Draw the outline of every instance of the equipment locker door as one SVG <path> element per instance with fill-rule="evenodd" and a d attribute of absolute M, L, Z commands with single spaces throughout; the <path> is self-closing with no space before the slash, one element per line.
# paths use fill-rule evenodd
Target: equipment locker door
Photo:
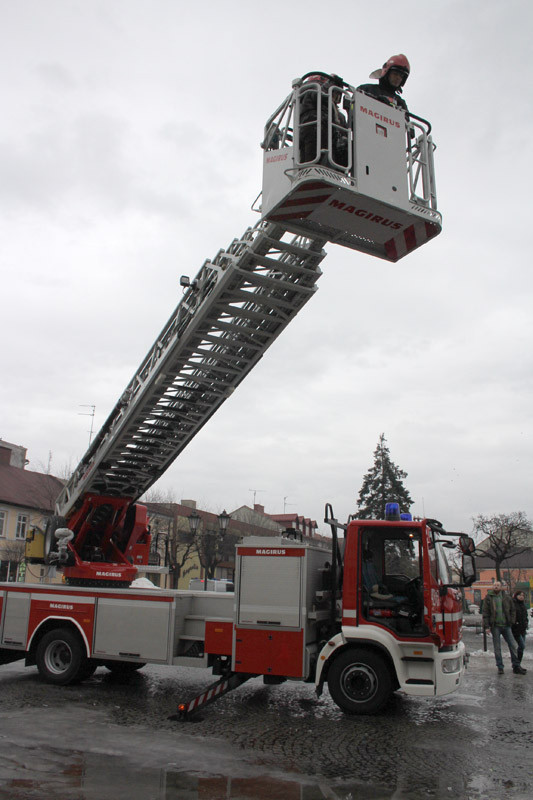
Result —
<path fill-rule="evenodd" d="M 148 661 L 167 662 L 169 655 L 169 638 L 172 603 L 159 601 L 98 598 L 93 652 L 95 657 L 113 656 L 124 658 L 136 658 Z"/>
<path fill-rule="evenodd" d="M 7 592 L 5 598 L 4 604 L 5 608 L 4 613 L 4 621 L 2 631 L 1 644 L 8 646 L 15 646 L 26 647 L 28 624 L 31 599 L 30 593 L 22 592 Z"/>
<path fill-rule="evenodd" d="M 283 555 L 254 555 L 246 553 L 253 548 L 243 548 L 244 554 L 241 559 L 237 620 L 240 625 L 255 625 L 269 624 L 299 628 L 301 624 L 301 566 L 303 550 L 287 548 L 283 551 Z"/>

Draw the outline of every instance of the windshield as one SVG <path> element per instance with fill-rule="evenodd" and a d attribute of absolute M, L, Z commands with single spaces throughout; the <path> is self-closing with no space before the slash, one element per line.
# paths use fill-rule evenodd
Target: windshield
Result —
<path fill-rule="evenodd" d="M 434 536 L 434 543 L 437 560 L 439 576 L 443 584 L 449 584 L 453 583 L 453 579 L 451 570 L 445 550 L 440 542 L 436 541 Z"/>

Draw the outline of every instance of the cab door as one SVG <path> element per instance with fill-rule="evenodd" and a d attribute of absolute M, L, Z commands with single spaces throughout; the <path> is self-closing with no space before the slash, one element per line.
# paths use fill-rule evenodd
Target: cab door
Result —
<path fill-rule="evenodd" d="M 424 618 L 427 626 L 431 633 L 438 634 L 442 641 L 444 638 L 444 631 L 442 613 L 442 606 L 439 587 L 439 570 L 437 553 L 432 533 L 429 527 L 424 527 L 423 542 L 423 549 L 424 593 Z"/>

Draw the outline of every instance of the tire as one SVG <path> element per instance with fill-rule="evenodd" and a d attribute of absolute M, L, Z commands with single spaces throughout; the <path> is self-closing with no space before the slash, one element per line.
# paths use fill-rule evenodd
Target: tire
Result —
<path fill-rule="evenodd" d="M 84 647 L 79 636 L 74 632 L 66 628 L 59 628 L 50 631 L 44 635 L 37 646 L 36 655 L 36 662 L 40 675 L 46 682 L 57 685 L 66 685 L 78 680 L 78 676 L 83 674 L 87 669 L 87 659 Z"/>
<path fill-rule="evenodd" d="M 375 713 L 385 706 L 392 694 L 392 681 L 389 669 L 383 658 L 378 654 L 361 648 L 345 650 L 339 654 L 329 669 L 328 676 L 328 686 L 332 699 L 345 713 L 362 715 Z"/>
<path fill-rule="evenodd" d="M 96 670 L 98 665 L 97 663 L 90 659 L 86 659 L 85 665 L 81 666 L 76 676 L 75 681 L 80 682 L 86 680 L 92 676 Z"/>
<path fill-rule="evenodd" d="M 138 670 L 142 669 L 145 665 L 145 663 L 118 661 L 105 661 L 104 666 L 115 675 L 126 675 L 131 674 Z"/>

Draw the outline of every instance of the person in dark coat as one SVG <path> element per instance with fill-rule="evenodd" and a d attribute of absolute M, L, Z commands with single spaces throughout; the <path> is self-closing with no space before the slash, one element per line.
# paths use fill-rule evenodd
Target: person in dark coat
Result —
<path fill-rule="evenodd" d="M 405 55 L 401 54 L 390 57 L 384 64 L 382 68 L 371 73 L 369 77 L 379 79 L 378 84 L 361 84 L 357 89 L 391 106 L 402 109 L 408 112 L 407 104 L 401 96 L 402 89 L 410 73 L 410 65 Z"/>
<path fill-rule="evenodd" d="M 329 160 L 325 152 L 318 155 L 317 146 L 317 116 L 318 94 L 316 84 L 320 85 L 320 142 L 321 150 L 326 150 L 328 146 L 328 100 L 330 87 L 338 87 L 338 91 L 332 91 L 332 131 L 333 145 L 332 150 L 335 161 L 343 166 L 347 165 L 347 152 L 348 138 L 346 130 L 347 122 L 342 112 L 338 106 L 342 96 L 343 79 L 336 75 L 321 73 L 309 73 L 303 77 L 303 88 L 300 97 L 300 160 L 305 163 L 314 161 L 319 156 L 318 163 L 329 165 Z M 305 84 L 315 84 L 307 89 Z"/>
<path fill-rule="evenodd" d="M 525 669 L 521 667 L 517 654 L 517 647 L 511 630 L 516 621 L 515 607 L 512 600 L 502 589 L 501 581 L 495 581 L 492 590 L 487 593 L 483 603 L 483 622 L 485 629 L 492 634 L 495 659 L 499 674 L 504 674 L 504 668 L 501 649 L 501 638 L 503 637 L 507 644 L 510 652 L 513 672 L 521 675 L 526 673 Z"/>
<path fill-rule="evenodd" d="M 512 632 L 517 644 L 517 656 L 520 664 L 524 653 L 526 632 L 529 624 L 525 602 L 525 596 L 523 590 L 516 590 L 513 595 L 513 601 L 515 608 L 516 616 L 516 620 L 512 627 Z"/>

